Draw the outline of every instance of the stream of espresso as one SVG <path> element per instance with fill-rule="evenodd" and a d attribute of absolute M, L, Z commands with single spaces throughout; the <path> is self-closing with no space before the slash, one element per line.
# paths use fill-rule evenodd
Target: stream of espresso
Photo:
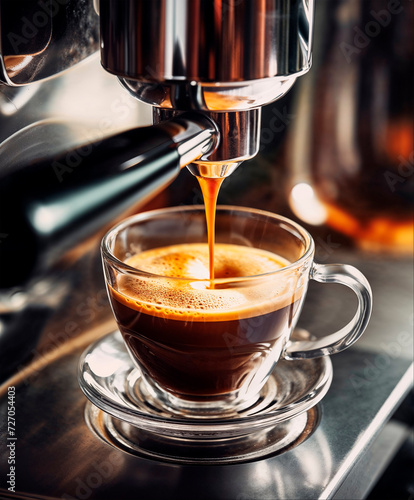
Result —
<path fill-rule="evenodd" d="M 214 256 L 215 234 L 215 221 L 217 200 L 219 191 L 224 178 L 224 177 L 213 178 L 203 177 L 197 177 L 200 185 L 204 201 L 208 236 L 209 262 L 209 275 L 210 281 L 214 281 Z"/>

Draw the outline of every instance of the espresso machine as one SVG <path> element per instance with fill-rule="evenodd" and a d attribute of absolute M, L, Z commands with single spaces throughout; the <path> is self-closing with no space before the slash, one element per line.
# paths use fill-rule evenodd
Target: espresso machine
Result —
<path fill-rule="evenodd" d="M 59 261 L 65 254 L 125 212 L 154 196 L 177 176 L 181 168 L 187 165 L 194 176 L 227 177 L 243 161 L 256 155 L 259 147 L 261 107 L 283 96 L 299 76 L 309 70 L 311 58 L 313 2 L 280 0 L 239 2 L 143 1 L 60 2 L 56 1 L 39 6 L 24 2 L 1 4 L 2 40 L 2 91 L 11 108 L 25 92 L 26 84 L 38 85 L 90 55 L 100 47 L 102 68 L 117 77 L 127 93 L 153 107 L 153 127 L 135 129 L 74 145 L 67 131 L 65 139 L 49 140 L 50 127 L 34 127 L 29 134 L 8 138 L 4 141 L 1 202 L 2 257 L 1 289 L 9 289 L 24 285 Z M 27 245 L 31 248 L 30 263 L 25 256 Z M 80 31 L 80 38 L 74 41 L 73 32 Z M 11 267 L 12 261 L 28 264 Z M 30 135 L 38 147 L 30 147 Z"/>
<path fill-rule="evenodd" d="M 402 439 L 402 433 L 371 451 L 381 458 L 376 469 L 364 453 L 409 386 L 409 360 L 399 360 L 398 350 L 409 352 L 403 324 L 405 311 L 412 306 L 393 293 L 393 307 L 402 319 L 395 322 L 398 335 L 390 340 L 386 315 L 374 317 L 371 330 L 384 336 L 370 341 L 370 331 L 362 350 L 352 349 L 335 360 L 335 378 L 324 400 L 324 414 L 315 409 L 304 432 L 275 455 L 222 466 L 212 459 L 207 466 L 142 459 L 120 444 L 112 447 L 98 439 L 96 430 L 85 416 L 85 399 L 76 380 L 79 358 L 87 346 L 116 328 L 106 297 L 98 244 L 105 231 L 119 219 L 142 208 L 150 200 L 157 200 L 185 166 L 196 176 L 227 177 L 259 151 L 261 108 L 285 95 L 298 77 L 310 69 L 314 8 L 312 0 L 0 0 L 0 410 L 15 419 L 16 443 L 0 453 L 0 498 L 50 498 L 115 500 L 119 498 L 255 500 L 273 498 L 356 498 L 357 468 L 375 477 Z M 375 286 L 379 275 L 381 290 L 375 289 L 377 300 L 384 303 L 386 286 L 409 274 L 397 265 L 395 274 L 363 262 L 366 274 Z M 344 249 L 329 235 L 315 240 L 323 245 L 318 258 L 334 257 Z M 304 317 L 314 330 L 325 324 L 315 323 L 312 304 Z M 6 419 L 0 419 L 0 437 L 7 439 Z M 395 349 L 384 359 L 383 344 Z M 16 416 L 11 414 L 7 402 L 15 404 Z M 322 297 L 329 305 L 333 299 L 328 293 Z M 377 366 L 386 359 L 386 369 Z M 242 165 L 236 175 L 244 175 Z"/>
<path fill-rule="evenodd" d="M 38 3 L 22 0 L 11 2 L 0 2 L 0 96 L 1 100 L 0 175 L 0 291 L 6 334 L 3 338 L 18 346 L 18 365 L 25 358 L 19 342 L 23 313 L 33 303 L 49 312 L 50 290 L 61 286 L 83 258 L 96 250 L 104 233 L 117 220 L 131 213 L 156 196 L 187 166 L 194 175 L 222 177 L 230 175 L 242 161 L 253 157 L 259 149 L 261 107 L 285 94 L 298 76 L 308 71 L 311 60 L 313 2 L 282 0 L 232 2 L 168 0 L 153 2 L 147 0 L 115 1 L 52 0 Z M 94 101 L 95 120 L 83 112 L 82 108 L 91 109 L 90 101 Z M 99 47 L 101 64 L 96 60 Z"/>
<path fill-rule="evenodd" d="M 230 175 L 243 161 L 253 157 L 259 150 L 261 107 L 285 94 L 300 75 L 307 72 L 311 63 L 313 1 L 257 0 L 234 2 L 167 0 L 152 2 L 147 0 L 111 1 L 52 0 L 38 3 L 22 0 L 11 2 L 0 2 L 0 96 L 1 100 L 0 175 L 0 289 L 4 326 L 5 354 L 16 344 L 17 366 L 26 358 L 21 339 L 26 309 L 29 318 L 37 315 L 30 304 L 43 311 L 39 320 L 43 325 L 45 308 L 49 315 L 50 290 L 62 287 L 82 259 L 95 252 L 103 235 L 115 221 L 135 211 L 173 181 L 185 165 L 196 176 L 226 177 Z M 83 107 L 96 113 L 96 120 L 84 113 Z M 14 356 L 5 355 L 8 363 L 15 364 Z"/>

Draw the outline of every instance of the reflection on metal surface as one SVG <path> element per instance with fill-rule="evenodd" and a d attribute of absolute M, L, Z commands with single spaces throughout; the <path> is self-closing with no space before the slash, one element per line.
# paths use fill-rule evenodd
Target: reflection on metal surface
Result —
<path fill-rule="evenodd" d="M 70 0 L 50 2 L 34 2 L 30 0 L 1 0 L 0 5 L 0 81 L 12 86 L 24 85 L 51 77 L 76 64 L 98 50 L 98 17 L 94 11 L 92 2 L 79 0 Z"/>
<path fill-rule="evenodd" d="M 7 116 L 12 116 L 25 106 L 40 89 L 40 84 L 32 84 L 31 86 L 25 87 L 9 87 L 0 85 L 0 115 Z"/>
<path fill-rule="evenodd" d="M 101 57 L 103 66 L 107 71 L 126 79 L 122 82 L 142 101 L 165 108 L 226 111 L 256 108 L 274 100 L 284 94 L 293 84 L 297 76 L 308 71 L 311 61 L 312 28 L 313 22 L 313 0 L 258 0 L 230 2 L 215 0 L 196 2 L 192 0 L 146 2 L 139 0 L 103 0 L 100 6 L 101 38 Z"/>
<path fill-rule="evenodd" d="M 87 340 L 92 341 L 108 331 L 108 328 L 113 326 L 113 321 L 109 320 L 108 322 L 102 324 L 91 330 L 88 334 L 78 338 L 78 337 L 68 342 L 63 343 L 59 346 L 48 351 L 46 355 L 40 356 L 31 363 L 25 368 L 20 367 L 20 370 L 6 382 L 0 386 L 0 398 L 6 393 L 7 386 L 14 385 L 18 385 L 24 383 L 32 377 L 33 373 L 37 374 L 43 370 L 44 368 L 62 357 L 70 354 L 81 346 L 83 346 Z"/>
<path fill-rule="evenodd" d="M 232 164 L 234 168 L 226 169 L 222 177 L 230 175 L 241 162 L 255 156 L 259 150 L 260 136 L 261 112 L 260 108 L 237 111 L 223 113 L 217 112 L 204 112 L 203 115 L 208 117 L 215 125 L 218 131 L 219 139 L 218 144 L 213 150 L 209 150 L 188 167 L 193 174 L 203 176 L 202 165 L 203 163 L 207 164 L 210 169 L 219 167 L 219 164 Z M 154 123 L 158 124 L 170 119 L 180 114 L 180 111 L 166 109 L 154 108 L 153 113 Z"/>

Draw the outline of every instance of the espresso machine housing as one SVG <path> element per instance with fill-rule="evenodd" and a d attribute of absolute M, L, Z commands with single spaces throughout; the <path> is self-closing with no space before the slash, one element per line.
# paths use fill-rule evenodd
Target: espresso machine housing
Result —
<path fill-rule="evenodd" d="M 0 172 L 1 219 L 0 233 L 4 235 L 0 249 L 2 266 L 0 288 L 4 290 L 24 285 L 50 267 L 67 252 L 128 209 L 147 200 L 174 179 L 185 164 L 195 176 L 226 177 L 243 161 L 254 156 L 259 148 L 261 106 L 282 97 L 300 75 L 308 71 L 311 63 L 313 0 L 245 0 L 241 1 L 189 0 L 102 0 L 98 2 L 75 0 L 56 0 L 33 2 L 19 0 L 12 3 L 2 0 L 0 4 L 0 90 L 12 104 L 29 84 L 37 85 L 77 63 L 97 50 L 100 37 L 101 62 L 104 69 L 118 77 L 123 87 L 136 98 L 153 106 L 153 127 L 131 130 L 87 144 L 53 144 L 49 151 L 31 153 L 29 147 L 18 165 Z M 28 243 L 33 249 L 31 258 L 20 272 L 10 272 L 12 261 L 22 261 L 22 250 Z M 74 155 L 79 159 L 75 171 L 67 161 Z M 6 140 L 8 153 L 18 147 Z M 58 182 L 60 176 L 71 170 L 64 182 Z"/>

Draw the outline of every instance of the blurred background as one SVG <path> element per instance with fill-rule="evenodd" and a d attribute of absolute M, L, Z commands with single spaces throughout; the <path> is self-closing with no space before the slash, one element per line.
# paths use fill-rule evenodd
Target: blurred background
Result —
<path fill-rule="evenodd" d="M 298 81 L 287 96 L 265 108 L 262 132 L 262 148 L 257 160 L 253 160 L 224 184 L 223 192 L 232 193 L 231 183 L 235 188 L 236 200 L 245 175 L 252 175 L 248 187 L 261 183 L 269 188 L 267 192 L 253 193 L 251 199 L 272 210 L 285 211 L 314 228 L 326 227 L 344 237 L 348 245 L 370 251 L 411 256 L 413 249 L 414 157 L 413 83 L 414 61 L 413 5 L 411 1 L 391 3 L 379 0 L 337 0 L 317 2 L 315 26 L 312 70 Z"/>

